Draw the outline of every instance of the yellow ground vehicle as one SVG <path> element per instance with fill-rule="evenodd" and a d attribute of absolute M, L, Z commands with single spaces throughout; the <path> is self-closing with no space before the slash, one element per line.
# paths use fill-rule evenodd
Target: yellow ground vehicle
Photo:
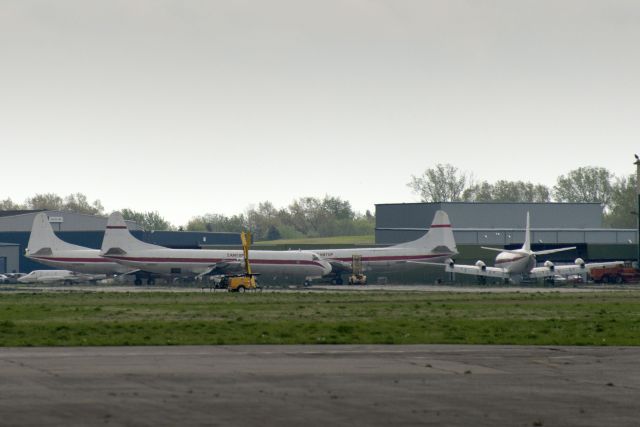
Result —
<path fill-rule="evenodd" d="M 349 277 L 348 281 L 349 285 L 366 285 L 367 283 L 367 276 L 361 273 L 357 273 L 359 274 L 354 274 Z"/>
<path fill-rule="evenodd" d="M 252 274 L 249 259 L 249 247 L 251 240 L 251 234 L 249 233 L 242 232 L 241 237 L 244 255 L 244 274 L 229 275 L 225 275 L 221 280 L 218 287 L 225 288 L 230 292 L 244 292 L 247 290 L 254 290 L 259 288 L 256 278 L 257 274 Z"/>
<path fill-rule="evenodd" d="M 247 290 L 253 290 L 258 289 L 258 283 L 257 285 L 256 275 L 250 274 L 240 274 L 238 275 L 225 275 L 221 280 L 218 286 L 221 288 L 226 289 L 230 292 L 244 292 Z"/>
<path fill-rule="evenodd" d="M 349 277 L 348 282 L 349 285 L 367 285 L 367 276 L 363 274 L 362 261 L 362 257 L 359 255 L 353 255 L 352 260 L 352 275 Z"/>

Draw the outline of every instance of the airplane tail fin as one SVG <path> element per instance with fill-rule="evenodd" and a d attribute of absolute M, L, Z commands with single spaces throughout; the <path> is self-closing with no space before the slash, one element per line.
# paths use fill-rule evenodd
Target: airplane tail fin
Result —
<path fill-rule="evenodd" d="M 53 255 L 55 251 L 62 250 L 73 250 L 86 249 L 86 248 L 65 242 L 56 236 L 52 228 L 46 213 L 42 212 L 35 216 L 26 250 L 26 256 L 35 255 Z"/>
<path fill-rule="evenodd" d="M 456 254 L 458 253 L 451 225 L 447 213 L 439 209 L 435 214 L 431 225 L 428 232 L 418 239 L 413 241 L 397 245 L 394 247 L 415 248 L 420 248 L 432 252 L 436 252 Z"/>
<path fill-rule="evenodd" d="M 525 240 L 522 249 L 523 249 L 529 252 L 531 251 L 530 230 L 530 216 L 529 212 L 527 212 L 526 221 Z"/>
<path fill-rule="evenodd" d="M 101 249 L 101 255 L 105 256 L 114 255 L 122 255 L 132 251 L 156 249 L 161 249 L 164 247 L 146 243 L 134 237 L 129 231 L 121 212 L 114 212 L 109 216 L 107 224 Z"/>

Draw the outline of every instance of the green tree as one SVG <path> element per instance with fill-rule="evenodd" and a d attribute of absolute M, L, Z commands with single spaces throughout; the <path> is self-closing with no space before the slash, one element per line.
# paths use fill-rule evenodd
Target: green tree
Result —
<path fill-rule="evenodd" d="M 22 204 L 15 203 L 11 198 L 6 198 L 8 199 L 2 200 L 0 202 L 0 211 L 21 210 L 27 209 L 26 205 Z"/>
<path fill-rule="evenodd" d="M 246 224 L 246 220 L 242 214 L 230 217 L 220 214 L 213 214 L 212 213 L 194 217 L 188 222 L 186 229 L 190 231 L 227 232 L 240 232 L 247 229 Z"/>
<path fill-rule="evenodd" d="M 538 203 L 550 201 L 550 189 L 543 185 L 530 183 L 531 182 L 499 180 L 495 184 L 491 184 L 485 181 L 479 184 L 474 185 L 465 190 L 463 197 L 464 201 L 485 202 L 529 202 Z"/>
<path fill-rule="evenodd" d="M 26 204 L 27 208 L 37 210 L 41 209 L 48 210 L 62 210 L 64 205 L 64 200 L 59 196 L 55 194 L 51 193 L 45 193 L 43 194 L 37 194 L 32 197 L 27 199 Z"/>
<path fill-rule="evenodd" d="M 636 176 L 634 174 L 627 177 L 617 178 L 612 186 L 609 212 L 605 212 L 604 222 L 606 226 L 614 228 L 636 228 L 638 219 L 637 215 L 632 212 L 638 212 L 636 186 Z"/>
<path fill-rule="evenodd" d="M 455 167 L 449 164 L 438 164 L 433 168 L 428 169 L 420 176 L 411 175 L 411 180 L 407 185 L 411 188 L 413 192 L 420 196 L 422 202 L 449 202 L 462 200 L 463 193 L 470 181 L 470 177 L 465 173 L 461 172 Z"/>
<path fill-rule="evenodd" d="M 121 212 L 125 220 L 129 220 L 134 221 L 140 225 L 143 229 L 148 231 L 155 230 L 159 231 L 172 230 L 173 228 L 171 224 L 167 221 L 156 211 L 146 212 L 140 212 L 129 209 L 122 209 Z"/>
<path fill-rule="evenodd" d="M 69 194 L 64 200 L 63 210 L 94 215 L 104 215 L 104 208 L 99 200 L 96 200 L 90 203 L 85 195 L 81 193 Z"/>
<path fill-rule="evenodd" d="M 606 168 L 588 166 L 590 167 L 581 167 L 557 178 L 557 183 L 553 189 L 553 194 L 556 201 L 563 202 L 581 203 L 590 202 L 597 202 L 604 205 L 606 210 L 609 208 L 612 195 L 612 184 L 613 176 Z"/>

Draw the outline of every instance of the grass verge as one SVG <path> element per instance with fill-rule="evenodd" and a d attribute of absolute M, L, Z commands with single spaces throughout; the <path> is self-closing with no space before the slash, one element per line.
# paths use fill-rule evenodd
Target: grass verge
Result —
<path fill-rule="evenodd" d="M 574 294 L 533 294 L 375 293 L 268 293 L 243 295 L 222 293 L 79 293 L 57 294 L 5 294 L 0 296 L 0 346 L 165 345 L 204 344 L 423 344 L 432 343 L 477 344 L 580 345 L 640 345 L 640 291 Z"/>

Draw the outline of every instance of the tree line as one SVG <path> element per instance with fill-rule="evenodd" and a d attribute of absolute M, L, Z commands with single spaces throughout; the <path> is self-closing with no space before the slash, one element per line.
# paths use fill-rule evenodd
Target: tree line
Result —
<path fill-rule="evenodd" d="M 439 164 L 434 167 L 427 169 L 419 176 L 412 176 L 408 186 L 425 202 L 452 202 L 456 201 L 471 202 L 561 202 L 582 203 L 591 202 L 600 203 L 604 210 L 604 226 L 615 228 L 635 228 L 637 219 L 636 179 L 635 174 L 619 177 L 604 168 L 591 166 L 577 168 L 557 177 L 554 187 L 522 181 L 499 180 L 493 183 L 485 181 L 477 182 L 467 173 L 450 164 Z"/>
<path fill-rule="evenodd" d="M 553 187 L 522 181 L 499 180 L 495 182 L 475 181 L 470 174 L 448 164 L 439 164 L 418 176 L 412 176 L 408 186 L 425 202 L 452 202 L 456 201 L 473 202 L 597 202 L 604 206 L 604 226 L 618 228 L 635 228 L 637 219 L 636 179 L 634 175 L 618 177 L 604 168 L 590 166 L 578 168 L 558 177 Z M 229 216 L 216 213 L 208 213 L 194 217 L 185 225 L 178 227 L 174 226 L 156 211 L 143 212 L 126 209 L 121 210 L 125 219 L 135 221 L 146 230 L 177 230 L 221 232 L 252 231 L 255 240 L 270 240 L 298 238 L 373 234 L 375 226 L 375 217 L 369 210 L 364 213 L 355 212 L 349 202 L 326 194 L 324 198 L 304 197 L 296 199 L 285 208 L 276 208 L 269 200 L 250 207 L 242 213 Z M 94 215 L 106 215 L 105 210 L 100 200 L 90 201 L 83 193 L 74 193 L 64 197 L 50 193 L 34 195 L 23 203 L 17 203 L 8 198 L 0 201 L 0 211 L 35 209 L 70 211 Z"/>
<path fill-rule="evenodd" d="M 251 230 L 255 240 L 275 240 L 285 238 L 323 237 L 352 235 L 372 235 L 375 227 L 375 219 L 369 210 L 364 215 L 354 211 L 350 203 L 337 197 L 327 196 L 323 198 L 305 197 L 294 200 L 287 208 L 276 209 L 270 201 L 261 202 L 255 207 L 248 208 L 244 213 L 228 216 L 215 213 L 210 213 L 194 217 L 184 226 L 176 227 L 160 215 L 157 211 L 143 212 L 126 209 L 120 210 L 125 219 L 135 221 L 146 230 L 176 230 L 222 232 L 239 232 L 245 230 Z M 9 198 L 0 201 L 0 211 L 17 210 L 51 210 L 70 211 L 93 215 L 107 215 L 100 200 L 89 201 L 86 195 L 77 192 L 64 197 L 48 192 L 28 198 L 24 203 L 17 203 Z"/>
<path fill-rule="evenodd" d="M 239 231 L 245 229 L 251 230 L 256 240 L 272 240 L 311 237 L 324 237 L 354 235 L 373 235 L 376 220 L 369 210 L 362 214 L 354 211 L 350 203 L 337 197 L 326 196 L 323 198 L 305 197 L 294 200 L 287 208 L 276 209 L 270 201 L 261 202 L 255 207 L 251 207 L 243 214 L 228 216 L 217 214 L 207 214 L 192 218 L 185 227 L 188 231 Z"/>

